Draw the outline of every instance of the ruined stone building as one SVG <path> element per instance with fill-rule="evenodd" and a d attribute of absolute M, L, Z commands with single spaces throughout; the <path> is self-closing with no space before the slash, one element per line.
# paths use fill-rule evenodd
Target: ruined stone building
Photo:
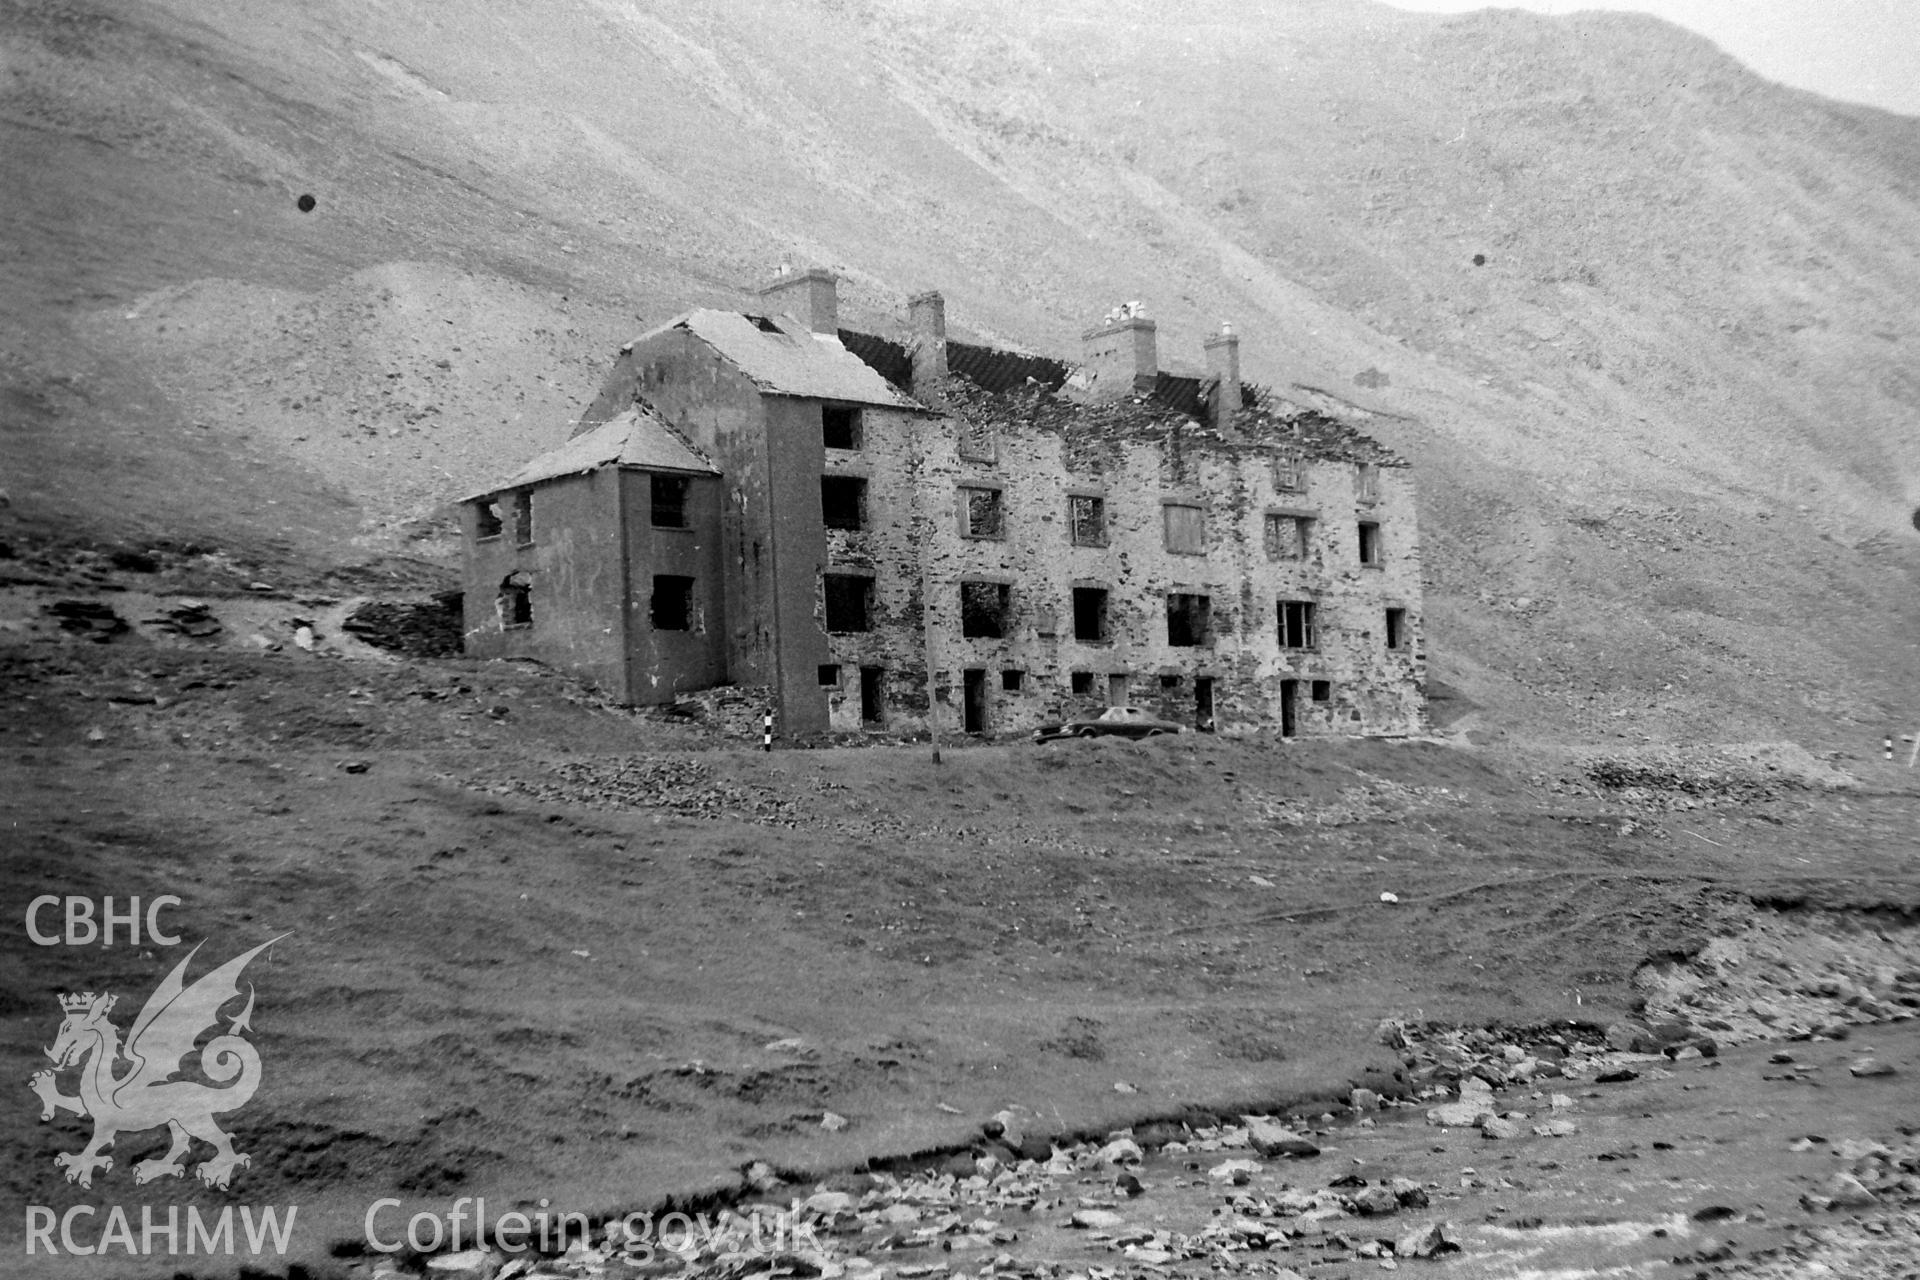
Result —
<path fill-rule="evenodd" d="M 1088 333 L 1079 365 L 948 340 L 940 295 L 914 298 L 906 342 L 839 329 L 835 277 L 817 269 L 786 276 L 760 291 L 760 314 L 691 310 L 628 344 L 569 441 L 464 502 L 466 646 L 475 655 L 532 657 L 577 672 L 628 703 L 653 705 L 720 684 L 766 688 L 782 735 L 926 728 L 929 669 L 942 731 L 1001 732 L 1130 703 L 1194 727 L 1306 734 L 1401 734 L 1423 727 L 1424 650 L 1413 484 L 1407 465 L 1380 445 L 1316 411 L 1284 407 L 1240 379 L 1238 337 L 1226 331 L 1205 340 L 1208 374 L 1182 377 L 1160 369 L 1155 323 L 1125 307 Z"/>

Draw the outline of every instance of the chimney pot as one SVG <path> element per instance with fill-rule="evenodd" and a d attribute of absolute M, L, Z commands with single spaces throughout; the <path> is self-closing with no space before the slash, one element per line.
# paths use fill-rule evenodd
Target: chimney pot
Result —
<path fill-rule="evenodd" d="M 768 309 L 775 314 L 788 315 L 806 324 L 812 332 L 832 335 L 838 333 L 837 298 L 837 276 L 825 267 L 812 267 L 796 272 L 785 272 L 756 291 L 758 296 L 766 300 Z"/>

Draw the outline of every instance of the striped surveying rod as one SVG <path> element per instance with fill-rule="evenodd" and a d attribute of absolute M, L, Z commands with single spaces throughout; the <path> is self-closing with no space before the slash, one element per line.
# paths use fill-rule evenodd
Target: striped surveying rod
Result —
<path fill-rule="evenodd" d="M 1893 736 L 1889 734 L 1885 737 L 1884 748 L 1884 759 L 1890 762 L 1893 758 Z"/>
<path fill-rule="evenodd" d="M 763 716 L 763 751 L 770 754 L 772 747 L 774 717 L 770 708 Z"/>

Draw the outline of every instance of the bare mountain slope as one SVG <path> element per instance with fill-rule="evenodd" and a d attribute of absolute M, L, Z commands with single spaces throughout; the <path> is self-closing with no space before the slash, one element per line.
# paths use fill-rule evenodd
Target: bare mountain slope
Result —
<path fill-rule="evenodd" d="M 1826 102 L 1758 80 L 1700 40 L 1646 18 L 1416 17 L 1358 0 L 1219 5 L 977 3 L 960 15 L 927 0 L 646 4 L 557 0 L 537 6 L 328 0 L 296 8 L 175 0 L 138 7 L 0 2 L 4 43 L 0 416 L 15 519 L 118 537 L 188 529 L 316 560 L 394 543 L 439 502 L 563 436 L 618 341 L 685 304 L 722 302 L 781 262 L 826 261 L 844 273 L 852 322 L 884 327 L 913 290 L 943 288 L 956 321 L 980 335 L 1070 354 L 1086 321 L 1123 297 L 1144 299 L 1160 320 L 1164 357 L 1197 361 L 1200 334 L 1227 316 L 1245 333 L 1249 375 L 1347 413 L 1421 465 L 1435 670 L 1489 710 L 1481 724 L 1529 734 L 1778 737 L 1856 746 L 1913 718 L 1920 618 L 1920 376 L 1919 121 Z"/>

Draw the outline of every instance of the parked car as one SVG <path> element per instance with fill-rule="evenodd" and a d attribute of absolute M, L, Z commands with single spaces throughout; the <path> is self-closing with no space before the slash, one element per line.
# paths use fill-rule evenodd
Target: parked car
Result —
<path fill-rule="evenodd" d="M 1046 742 L 1069 738 L 1087 738 L 1103 736 L 1121 736 L 1135 739 L 1183 732 L 1183 725 L 1151 716 L 1144 709 L 1130 706 L 1114 706 L 1106 709 L 1097 717 L 1070 720 L 1062 723 L 1043 725 L 1034 731 L 1035 742 Z"/>

